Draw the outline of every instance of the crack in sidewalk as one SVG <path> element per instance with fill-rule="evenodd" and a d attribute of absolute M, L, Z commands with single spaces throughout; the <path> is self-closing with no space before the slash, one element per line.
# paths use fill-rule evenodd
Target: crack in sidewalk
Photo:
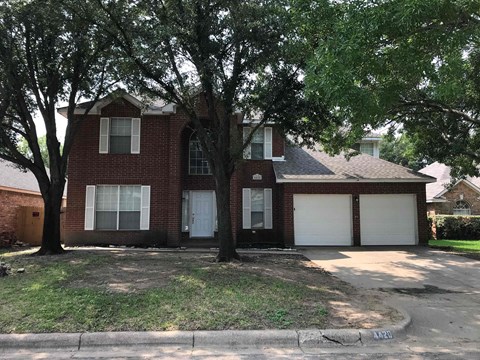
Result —
<path fill-rule="evenodd" d="M 81 346 L 82 337 L 84 334 L 85 333 L 81 333 L 79 338 L 78 349 L 76 350 L 80 350 Z"/>

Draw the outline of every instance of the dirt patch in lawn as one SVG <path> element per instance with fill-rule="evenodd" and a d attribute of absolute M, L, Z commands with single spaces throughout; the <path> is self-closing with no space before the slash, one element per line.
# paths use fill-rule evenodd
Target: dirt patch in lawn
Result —
<path fill-rule="evenodd" d="M 317 288 L 324 290 L 324 299 L 329 316 L 325 326 L 335 328 L 371 328 L 394 322 L 401 319 L 398 312 L 384 305 L 382 295 L 371 291 L 359 290 L 333 276 L 301 255 L 252 254 L 242 256 L 242 262 L 236 261 L 230 264 L 217 264 L 213 254 L 172 253 L 111 251 L 112 261 L 103 264 L 100 269 L 86 274 L 81 278 L 72 281 L 68 286 L 77 287 L 89 287 L 117 292 L 132 292 L 167 286 L 173 277 L 186 272 L 194 266 L 204 270 L 214 267 L 221 267 L 244 273 L 256 274 L 298 284 L 303 284 L 313 289 Z"/>
<path fill-rule="evenodd" d="M 75 250 L 61 256 L 48 257 L 11 256 L 5 260 L 12 263 L 12 274 L 9 279 L 12 295 L 23 288 L 15 289 L 14 278 L 25 280 L 35 272 L 54 267 L 56 279 L 51 286 L 62 291 L 63 296 L 72 296 L 71 303 L 79 310 L 77 324 L 60 328 L 53 326 L 44 331 L 56 331 L 157 330 L 240 329 L 288 328 L 372 328 L 394 323 L 403 318 L 397 311 L 384 304 L 384 294 L 369 290 L 357 289 L 333 276 L 300 255 L 252 254 L 244 255 L 241 262 L 223 264 L 215 263 L 215 253 L 168 252 L 124 250 Z M 85 325 L 82 317 L 94 315 L 101 312 L 104 320 L 93 319 Z M 0 319 L 0 332 L 10 332 L 9 323 L 3 324 Z M 25 267 L 26 274 L 15 274 L 15 267 Z M 0 301 L 0 312 L 8 311 L 7 306 Z M 74 322 L 66 310 L 67 321 Z M 85 316 L 82 305 L 88 310 Z"/>

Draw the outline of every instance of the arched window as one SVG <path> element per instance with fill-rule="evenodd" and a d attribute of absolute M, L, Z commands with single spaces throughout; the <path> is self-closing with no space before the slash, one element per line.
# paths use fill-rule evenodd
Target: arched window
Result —
<path fill-rule="evenodd" d="M 189 175 L 210 175 L 211 173 L 208 163 L 207 159 L 204 155 L 199 141 L 197 138 L 196 133 L 193 133 L 190 138 L 189 143 Z"/>
<path fill-rule="evenodd" d="M 457 200 L 453 209 L 453 214 L 456 215 L 469 215 L 471 214 L 471 210 L 470 206 L 467 202 L 463 200 L 459 200 L 458 202 Z"/>

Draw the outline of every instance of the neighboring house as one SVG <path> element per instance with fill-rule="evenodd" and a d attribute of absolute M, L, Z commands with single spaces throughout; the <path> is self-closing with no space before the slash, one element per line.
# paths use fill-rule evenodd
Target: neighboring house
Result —
<path fill-rule="evenodd" d="M 30 171 L 24 172 L 15 167 L 10 163 L 0 159 L 0 244 L 5 243 L 10 244 L 17 240 L 38 242 L 38 236 L 30 232 L 26 234 L 23 229 L 24 215 L 23 209 L 32 208 L 39 209 L 43 209 L 43 202 L 36 178 Z M 31 218 L 28 223 L 40 223 L 43 210 L 39 211 L 31 211 Z"/>
<path fill-rule="evenodd" d="M 154 246 L 218 246 L 214 181 L 187 116 L 173 105 L 158 103 L 148 106 L 128 94 L 119 97 L 106 97 L 98 102 L 81 125 L 69 158 L 69 178 L 66 229 L 66 245 L 106 244 Z M 425 244 L 427 239 L 425 184 L 435 180 L 430 177 L 368 155 L 359 155 L 348 161 L 342 156 L 330 157 L 322 152 L 286 146 L 283 138 L 273 125 L 267 124 L 256 133 L 231 181 L 231 203 L 233 235 L 238 245 L 266 244 L 290 246 L 299 245 L 390 245 Z M 234 120 L 240 134 L 251 131 L 252 123 L 237 113 Z M 81 104 L 76 110 L 77 115 L 85 111 Z M 65 114 L 66 108 L 60 108 L 59 113 Z M 205 108 L 200 101 L 199 110 Z"/>
<path fill-rule="evenodd" d="M 480 177 L 468 177 L 458 180 L 453 183 L 450 174 L 450 168 L 449 166 L 436 162 L 420 170 L 419 172 L 436 178 L 437 181 L 426 185 L 427 197 L 427 210 L 429 215 L 441 214 L 456 215 L 480 215 Z"/>
<path fill-rule="evenodd" d="M 376 158 L 380 157 L 379 145 L 382 138 L 381 134 L 370 132 L 364 136 L 360 141 L 355 144 L 354 149 L 364 154 L 367 154 Z"/>
<path fill-rule="evenodd" d="M 24 242 L 33 245 L 37 245 L 41 244 L 44 214 L 44 203 L 39 188 L 38 183 L 32 172 L 28 171 L 25 172 L 16 167 L 11 163 L 0 160 L 0 244 L 10 244 L 16 241 Z M 62 208 L 66 207 L 66 197 L 64 196 L 62 203 Z M 62 222 L 61 226 L 63 226 L 63 213 L 62 216 Z"/>

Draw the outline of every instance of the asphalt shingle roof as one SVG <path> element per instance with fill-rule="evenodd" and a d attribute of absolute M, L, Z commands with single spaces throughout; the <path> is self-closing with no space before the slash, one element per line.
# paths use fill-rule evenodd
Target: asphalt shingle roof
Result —
<path fill-rule="evenodd" d="M 1 160 L 0 161 L 0 186 L 36 192 L 40 193 L 38 183 L 35 177 L 31 171 L 24 172 L 15 167 L 11 163 Z"/>
<path fill-rule="evenodd" d="M 426 189 L 427 201 L 431 200 L 438 196 L 442 192 L 446 189 L 446 186 L 450 184 L 452 179 L 450 175 L 451 168 L 443 163 L 435 162 L 418 171 L 421 172 L 420 173 L 434 177 L 438 180 L 433 183 L 427 184 Z M 466 177 L 466 179 L 474 185 L 480 187 L 480 177 Z"/>
<path fill-rule="evenodd" d="M 432 177 L 422 174 L 393 163 L 364 154 L 357 155 L 347 160 L 343 154 L 331 156 L 321 151 L 303 148 L 293 147 L 286 147 L 285 161 L 277 161 L 273 162 L 276 177 L 278 182 L 287 181 L 301 182 L 316 181 L 383 181 L 396 182 L 394 181 L 431 182 L 436 180 Z"/>

